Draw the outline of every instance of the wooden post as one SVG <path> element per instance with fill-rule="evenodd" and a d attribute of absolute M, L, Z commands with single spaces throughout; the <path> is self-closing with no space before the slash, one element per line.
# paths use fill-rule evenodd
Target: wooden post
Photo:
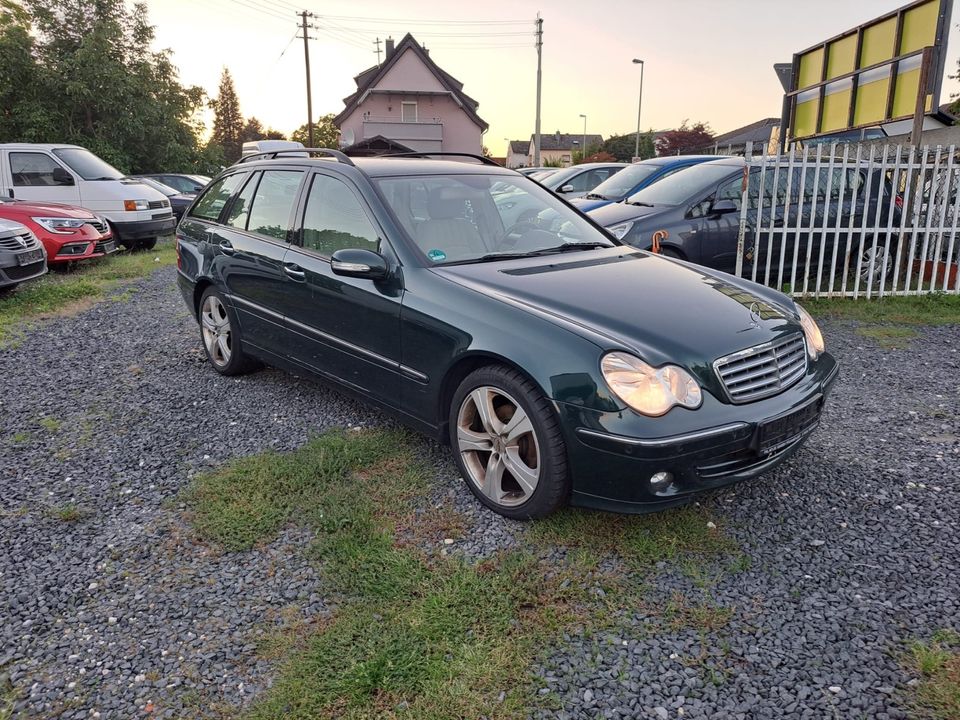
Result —
<path fill-rule="evenodd" d="M 926 112 L 926 100 L 928 93 L 929 75 L 933 59 L 934 48 L 928 46 L 923 49 L 922 54 L 918 90 L 912 129 L 910 137 L 910 144 L 917 146 L 921 144 L 923 122 Z"/>

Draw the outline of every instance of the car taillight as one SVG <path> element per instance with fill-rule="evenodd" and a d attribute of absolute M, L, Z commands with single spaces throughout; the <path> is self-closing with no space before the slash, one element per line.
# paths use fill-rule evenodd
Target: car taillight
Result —
<path fill-rule="evenodd" d="M 903 205 L 903 200 L 902 196 L 897 195 L 895 198 L 895 203 L 896 207 L 902 209 Z"/>
<path fill-rule="evenodd" d="M 182 270 L 182 263 L 180 247 L 180 243 L 179 236 L 175 236 L 175 247 L 177 262 L 177 267 Z"/>

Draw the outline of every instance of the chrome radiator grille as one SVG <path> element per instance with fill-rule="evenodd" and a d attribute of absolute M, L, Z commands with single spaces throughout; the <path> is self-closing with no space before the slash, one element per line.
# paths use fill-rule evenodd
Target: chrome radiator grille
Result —
<path fill-rule="evenodd" d="M 775 395 L 791 386 L 805 374 L 807 366 L 807 353 L 802 333 L 790 337 L 750 348 L 716 360 L 714 367 L 731 401 L 735 403 L 744 403 Z"/>

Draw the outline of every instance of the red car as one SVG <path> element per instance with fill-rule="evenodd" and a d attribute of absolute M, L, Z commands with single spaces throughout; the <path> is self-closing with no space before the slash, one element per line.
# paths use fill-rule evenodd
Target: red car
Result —
<path fill-rule="evenodd" d="M 32 201 L 20 201 L 0 197 L 0 217 L 26 225 L 39 239 L 46 249 L 49 266 L 104 256 L 117 251 L 117 245 L 106 220 L 85 209 L 70 205 Z"/>

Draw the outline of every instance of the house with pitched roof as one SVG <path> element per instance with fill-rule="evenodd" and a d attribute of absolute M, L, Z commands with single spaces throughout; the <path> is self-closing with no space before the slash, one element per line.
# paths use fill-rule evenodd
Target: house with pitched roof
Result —
<path fill-rule="evenodd" d="M 354 144 L 366 152 L 376 145 L 405 147 L 418 152 L 461 152 L 481 154 L 483 134 L 489 126 L 477 113 L 479 103 L 464 92 L 462 83 L 438 66 L 425 49 L 408 32 L 396 46 L 392 38 L 387 39 L 385 60 L 354 77 L 358 89 L 344 100 L 345 108 L 334 120 L 349 151 Z"/>
<path fill-rule="evenodd" d="M 545 165 L 559 163 L 565 167 L 570 166 L 573 161 L 573 153 L 582 151 L 581 146 L 584 140 L 583 135 L 574 133 L 570 134 L 558 132 L 551 134 L 541 133 L 541 163 Z M 603 144 L 603 135 L 587 134 L 585 139 L 588 151 Z M 534 135 L 532 135 L 528 144 L 528 152 L 529 160 L 528 165 L 532 164 L 535 153 Z"/>
<path fill-rule="evenodd" d="M 506 159 L 506 167 L 513 169 L 517 168 L 530 167 L 529 148 L 529 142 L 524 140 L 510 140 L 508 146 L 508 151 Z"/>

